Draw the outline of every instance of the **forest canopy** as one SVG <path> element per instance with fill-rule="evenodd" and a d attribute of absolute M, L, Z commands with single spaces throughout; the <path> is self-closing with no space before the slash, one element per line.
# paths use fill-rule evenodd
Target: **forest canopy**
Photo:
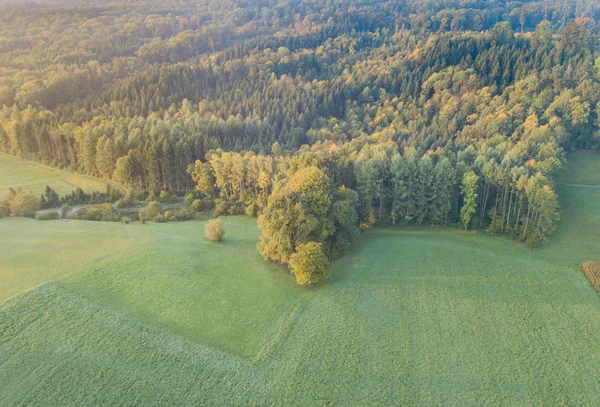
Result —
<path fill-rule="evenodd" d="M 108 1 L 0 6 L 0 150 L 45 164 L 110 180 L 136 191 L 196 191 L 223 213 L 257 214 L 263 233 L 260 247 L 264 257 L 288 265 L 293 261 L 302 282 L 316 281 L 324 276 L 323 266 L 353 240 L 360 228 L 376 225 L 431 224 L 480 229 L 530 243 L 540 242 L 554 227 L 558 205 L 553 178 L 569 148 L 600 148 L 600 3 L 594 0 L 559 1 L 389 0 L 192 0 L 184 2 L 146 0 L 122 3 Z M 318 188 L 320 201 L 311 204 L 305 188 Z M 307 260 L 317 247 L 328 259 Z M 307 264 L 312 264 L 320 277 L 310 278 Z M 277 227 L 288 221 L 287 231 Z"/>

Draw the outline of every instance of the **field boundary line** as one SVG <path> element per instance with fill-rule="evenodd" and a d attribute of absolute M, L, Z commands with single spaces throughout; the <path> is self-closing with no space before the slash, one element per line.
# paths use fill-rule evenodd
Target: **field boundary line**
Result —
<path fill-rule="evenodd" d="M 255 355 L 251 360 L 251 364 L 259 364 L 265 361 L 273 352 L 289 335 L 294 325 L 294 322 L 302 312 L 305 301 L 302 299 L 296 302 L 289 312 L 288 312 L 281 318 L 275 333 L 263 341 Z"/>

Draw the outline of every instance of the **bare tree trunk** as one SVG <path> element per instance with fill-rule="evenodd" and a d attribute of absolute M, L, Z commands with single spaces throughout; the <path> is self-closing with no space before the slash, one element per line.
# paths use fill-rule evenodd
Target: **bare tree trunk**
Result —
<path fill-rule="evenodd" d="M 494 228 L 496 215 L 497 213 L 497 207 L 499 195 L 499 193 L 497 193 L 495 203 L 494 209 L 494 213 L 492 221 L 492 228 Z"/>
<path fill-rule="evenodd" d="M 504 225 L 503 223 L 503 227 L 507 232 L 507 227 L 509 224 L 510 220 L 510 216 L 512 204 L 513 189 L 511 189 L 510 194 L 509 202 L 509 206 L 508 210 L 506 224 Z"/>
<path fill-rule="evenodd" d="M 484 196 L 481 213 L 480 218 L 480 226 L 481 228 L 483 224 L 483 220 L 485 216 L 485 211 L 487 206 L 487 202 L 489 194 L 489 183 L 486 183 L 486 184 L 483 196 L 484 194 Z"/>
<path fill-rule="evenodd" d="M 503 208 L 502 216 L 502 220 L 501 233 L 503 233 L 504 229 L 504 224 L 506 217 L 506 204 L 507 194 L 507 189 L 505 185 L 503 193 L 503 197 L 502 210 Z"/>
<path fill-rule="evenodd" d="M 519 218 L 523 202 L 523 201 L 522 197 L 519 201 L 519 205 L 518 212 L 517 212 L 515 225 L 513 233 L 513 239 L 518 229 Z"/>
<path fill-rule="evenodd" d="M 523 242 L 525 240 L 528 226 L 530 214 L 531 208 L 530 204 L 528 204 L 528 210 L 526 219 L 526 223 L 524 229 L 524 231 L 522 239 Z"/>

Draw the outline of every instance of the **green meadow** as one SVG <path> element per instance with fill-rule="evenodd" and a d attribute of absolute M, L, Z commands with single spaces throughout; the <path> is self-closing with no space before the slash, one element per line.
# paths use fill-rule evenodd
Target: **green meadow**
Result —
<path fill-rule="evenodd" d="M 0 152 L 0 190 L 20 187 L 24 190 L 39 194 L 43 193 L 47 185 L 51 187 L 61 196 L 68 194 L 80 186 L 87 193 L 95 191 L 105 192 L 106 188 L 107 182 L 91 177 L 67 172 L 35 163 L 31 161 L 16 157 Z"/>
<path fill-rule="evenodd" d="M 559 186 L 561 209 L 559 228 L 541 247 L 528 248 L 500 238 L 440 228 L 377 229 L 363 234 L 353 251 L 335 262 L 333 277 L 318 288 L 300 289 L 285 271 L 260 259 L 255 247 L 258 232 L 254 218 L 224 217 L 227 231 L 223 243 L 209 243 L 204 237 L 202 221 L 145 225 L 68 221 L 39 222 L 18 218 L 0 219 L 0 389 L 0 406 L 63 405 L 217 405 L 386 406 L 393 405 L 446 406 L 600 405 L 600 298 L 577 267 L 582 260 L 600 260 L 600 189 Z M 561 182 L 592 183 L 600 170 L 600 156 L 592 153 L 575 153 Z"/>

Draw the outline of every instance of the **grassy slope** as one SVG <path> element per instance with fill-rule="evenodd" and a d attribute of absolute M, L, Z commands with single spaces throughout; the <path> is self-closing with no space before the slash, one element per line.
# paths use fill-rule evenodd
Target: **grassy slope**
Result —
<path fill-rule="evenodd" d="M 152 242 L 98 261 L 60 282 L 51 283 L 0 304 L 0 398 L 0 405 L 237 405 L 241 404 L 286 405 L 600 405 L 600 299 L 577 268 L 581 259 L 599 260 L 600 190 L 560 188 L 563 209 L 560 229 L 545 246 L 533 249 L 471 233 L 432 229 L 380 230 L 366 233 L 355 252 L 335 264 L 335 277 L 318 290 L 299 291 L 273 267 L 261 267 L 252 246 L 255 231 L 244 218 L 228 219 L 230 247 L 202 246 L 197 223 L 150 225 Z M 592 160 L 584 153 L 573 157 L 570 174 L 598 172 L 600 160 Z M 133 232 L 132 225 L 114 225 Z"/>
<path fill-rule="evenodd" d="M 89 192 L 97 191 L 104 192 L 106 189 L 106 182 L 95 178 L 66 172 L 40 165 L 31 161 L 8 155 L 4 153 L 0 153 L 0 190 L 20 187 L 24 190 L 31 191 L 36 194 L 41 194 L 44 192 L 46 185 L 51 186 L 61 196 L 69 193 L 80 186 L 84 191 Z"/>
<path fill-rule="evenodd" d="M 121 224 L 111 223 L 61 221 L 43 222 L 21 218 L 8 218 L 0 220 L 0 246 L 2 254 L 0 258 L 0 302 L 27 289 L 49 281 L 60 279 L 102 259 L 112 256 L 121 251 L 130 250 L 136 245 L 146 244 L 149 236 L 138 228 L 124 228 Z"/>
<path fill-rule="evenodd" d="M 239 217 L 225 219 L 226 228 L 231 232 L 221 244 L 211 243 L 204 238 L 204 222 L 193 222 L 144 225 L 77 221 L 37 221 L 26 219 L 3 219 L 0 224 L 4 233 L 0 237 L 0 247 L 7 249 L 7 254 L 0 259 L 0 281 L 7 282 L 0 287 L 0 300 L 44 282 L 61 279 L 69 289 L 111 309 L 128 313 L 143 321 L 196 341 L 247 357 L 252 357 L 267 335 L 276 330 L 278 320 L 291 312 L 298 301 L 313 294 L 296 286 L 289 275 L 282 273 L 279 268 L 262 260 L 255 249 L 258 233 L 254 219 Z"/>

